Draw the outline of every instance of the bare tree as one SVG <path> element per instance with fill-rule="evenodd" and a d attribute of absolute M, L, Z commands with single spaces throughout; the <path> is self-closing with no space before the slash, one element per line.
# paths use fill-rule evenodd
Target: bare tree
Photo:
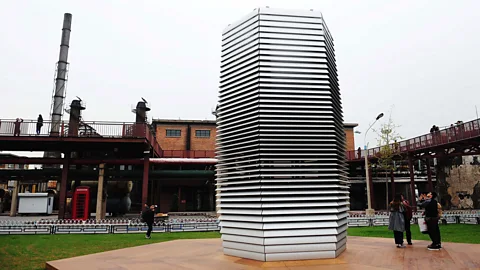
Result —
<path fill-rule="evenodd" d="M 404 138 L 396 131 L 400 126 L 395 124 L 391 116 L 391 111 L 389 117 L 386 122 L 381 124 L 379 129 L 374 130 L 377 134 L 377 139 L 380 150 L 377 156 L 377 166 L 385 173 L 386 193 L 386 206 L 388 210 L 388 195 L 389 191 L 388 186 L 389 182 L 388 179 L 388 175 L 394 171 L 395 167 L 395 159 L 400 158 L 399 146 L 398 141 Z"/>

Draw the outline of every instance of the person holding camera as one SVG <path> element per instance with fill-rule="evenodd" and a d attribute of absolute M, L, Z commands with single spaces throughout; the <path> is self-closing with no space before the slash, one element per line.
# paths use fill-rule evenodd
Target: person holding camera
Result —
<path fill-rule="evenodd" d="M 152 205 L 149 207 L 148 208 L 146 204 L 145 207 L 145 209 L 142 214 L 142 221 L 146 223 L 148 227 L 147 233 L 146 233 L 145 237 L 146 239 L 150 239 L 151 237 L 151 233 L 153 229 L 155 207 L 155 205 Z"/>
<path fill-rule="evenodd" d="M 423 195 L 420 199 L 421 204 L 419 206 L 425 209 L 425 221 L 427 225 L 428 233 L 433 243 L 427 246 L 428 250 L 439 250 L 442 248 L 441 243 L 441 238 L 439 226 L 438 224 L 440 216 L 439 209 L 439 204 L 437 201 L 437 192 L 431 192 L 427 194 L 426 199 Z"/>

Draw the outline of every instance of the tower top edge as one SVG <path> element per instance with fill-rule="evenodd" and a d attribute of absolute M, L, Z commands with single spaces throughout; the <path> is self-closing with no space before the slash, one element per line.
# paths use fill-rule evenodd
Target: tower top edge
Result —
<path fill-rule="evenodd" d="M 309 10 L 305 9 L 291 9 L 277 8 L 263 7 L 255 8 L 255 9 L 242 18 L 228 25 L 221 33 L 224 34 L 246 21 L 257 15 L 262 15 L 260 14 L 268 15 L 291 16 L 307 17 L 316 18 L 323 18 L 323 14 L 320 11 L 312 9 Z"/>

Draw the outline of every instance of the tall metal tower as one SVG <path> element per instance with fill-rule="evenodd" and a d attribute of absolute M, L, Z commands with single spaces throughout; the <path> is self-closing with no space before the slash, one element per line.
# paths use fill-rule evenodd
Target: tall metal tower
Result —
<path fill-rule="evenodd" d="M 219 215 L 224 254 L 264 261 L 334 258 L 345 250 L 347 238 L 348 184 L 345 168 L 345 142 L 342 107 L 338 82 L 333 39 L 320 12 L 261 8 L 255 10 L 239 21 L 228 26 L 223 32 L 219 102 L 217 113 L 217 193 L 219 197 Z"/>

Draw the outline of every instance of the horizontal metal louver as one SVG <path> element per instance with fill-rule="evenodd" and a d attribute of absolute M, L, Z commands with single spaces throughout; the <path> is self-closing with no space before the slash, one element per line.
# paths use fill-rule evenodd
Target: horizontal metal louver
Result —
<path fill-rule="evenodd" d="M 225 254 L 264 261 L 336 258 L 346 247 L 346 237 L 348 202 L 348 184 L 345 169 L 345 142 L 342 107 L 337 76 L 333 40 L 320 12 L 312 11 L 298 11 L 262 8 L 256 9 L 242 20 L 228 26 L 223 32 L 219 102 L 217 113 L 217 153 L 218 163 L 216 169 L 217 193 L 217 205 Z"/>

